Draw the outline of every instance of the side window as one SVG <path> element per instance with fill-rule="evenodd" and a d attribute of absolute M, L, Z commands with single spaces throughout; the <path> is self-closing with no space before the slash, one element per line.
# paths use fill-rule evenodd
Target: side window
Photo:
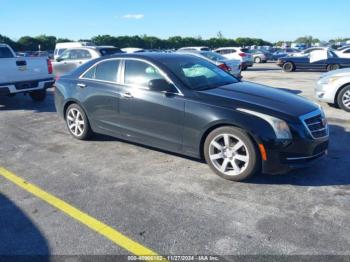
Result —
<path fill-rule="evenodd" d="M 72 50 L 65 50 L 60 57 L 62 60 L 66 60 L 70 59 L 70 54 Z"/>
<path fill-rule="evenodd" d="M 344 52 L 345 53 L 350 53 L 350 49 L 349 49 Z"/>
<path fill-rule="evenodd" d="M 79 50 L 70 50 L 69 55 L 69 60 L 75 60 L 79 59 Z"/>
<path fill-rule="evenodd" d="M 92 58 L 90 52 L 86 50 L 76 50 L 77 54 L 77 59 L 90 59 Z"/>
<path fill-rule="evenodd" d="M 120 61 L 118 60 L 109 60 L 111 61 L 102 62 L 92 68 L 83 75 L 83 78 L 99 80 L 104 81 L 113 82 L 117 82 L 117 78 L 119 65 Z"/>
<path fill-rule="evenodd" d="M 125 84 L 132 85 L 147 87 L 148 87 L 148 85 L 149 81 L 157 79 L 164 79 L 164 78 L 156 68 L 147 63 L 141 61 L 133 60 L 125 60 L 125 71 L 124 80 Z"/>

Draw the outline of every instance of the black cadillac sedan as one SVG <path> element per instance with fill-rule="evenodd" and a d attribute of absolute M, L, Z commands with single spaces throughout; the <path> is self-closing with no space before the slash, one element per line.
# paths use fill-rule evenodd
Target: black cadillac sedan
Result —
<path fill-rule="evenodd" d="M 301 97 L 272 88 L 248 82 L 242 82 L 206 60 L 189 55 L 158 53 L 143 53 L 141 54 L 127 54 L 101 58 L 87 63 L 69 75 L 63 76 L 56 82 L 55 103 L 57 111 L 64 119 L 71 135 L 78 139 L 87 139 L 94 133 L 109 135 L 148 146 L 197 158 L 205 159 L 212 170 L 221 177 L 239 182 L 258 172 L 275 174 L 287 172 L 291 169 L 303 166 L 322 156 L 327 152 L 329 131 L 322 108 Z"/>
<path fill-rule="evenodd" d="M 342 68 L 346 68 L 350 67 L 350 58 L 341 58 L 337 56 L 334 52 L 330 51 L 325 51 L 325 57 L 319 60 L 313 61 L 310 54 L 302 56 L 288 56 L 277 59 L 277 65 L 281 67 L 284 72 L 292 72 L 296 70 L 302 69 L 306 70 L 329 71 L 336 70 Z"/>

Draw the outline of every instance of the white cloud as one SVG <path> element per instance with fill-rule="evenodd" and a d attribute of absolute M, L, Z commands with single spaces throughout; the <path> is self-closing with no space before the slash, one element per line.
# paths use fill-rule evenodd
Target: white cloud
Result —
<path fill-rule="evenodd" d="M 145 18 L 144 17 L 144 15 L 142 14 L 127 14 L 123 16 L 122 17 L 122 18 L 127 19 L 137 19 L 137 20 Z"/>

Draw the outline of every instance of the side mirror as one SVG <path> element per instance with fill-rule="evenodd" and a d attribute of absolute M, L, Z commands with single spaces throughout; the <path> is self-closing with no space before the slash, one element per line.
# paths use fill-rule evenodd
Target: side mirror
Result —
<path fill-rule="evenodd" d="M 174 86 L 170 83 L 164 79 L 154 79 L 149 81 L 148 86 L 151 89 L 149 90 L 155 91 L 167 93 L 174 93 L 176 92 Z"/>

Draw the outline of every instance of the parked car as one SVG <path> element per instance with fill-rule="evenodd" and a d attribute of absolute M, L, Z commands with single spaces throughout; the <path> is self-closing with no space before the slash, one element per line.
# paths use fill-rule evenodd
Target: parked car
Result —
<path fill-rule="evenodd" d="M 342 69 L 323 74 L 320 78 L 315 89 L 315 94 L 317 99 L 321 101 L 326 102 L 332 105 L 339 107 L 348 112 L 350 112 L 350 69 L 349 68 L 345 69 Z"/>
<path fill-rule="evenodd" d="M 55 47 L 54 54 L 54 60 L 61 56 L 66 49 L 75 48 L 83 47 L 88 46 L 96 46 L 91 42 L 65 42 L 61 43 L 57 43 Z"/>
<path fill-rule="evenodd" d="M 224 48 L 219 48 L 213 51 L 220 54 L 225 57 L 229 59 L 233 59 L 240 60 L 242 63 L 242 70 L 246 70 L 248 67 L 252 67 L 254 62 L 253 57 L 249 52 L 249 49 L 245 48 L 235 47 L 222 47 Z"/>
<path fill-rule="evenodd" d="M 126 48 L 122 48 L 121 51 L 127 53 L 135 53 L 144 52 L 145 50 L 141 48 L 138 48 L 128 47 Z"/>
<path fill-rule="evenodd" d="M 66 49 L 61 56 L 56 59 L 57 60 L 52 63 L 55 76 L 60 76 L 69 73 L 78 67 L 87 62 L 98 57 L 111 55 L 117 53 L 122 53 L 121 49 L 111 46 L 97 46 L 93 47 L 85 47 Z"/>
<path fill-rule="evenodd" d="M 272 60 L 272 55 L 269 53 L 265 51 L 256 49 L 251 49 L 248 51 L 251 55 L 252 53 L 254 63 L 265 63 L 269 60 Z"/>
<path fill-rule="evenodd" d="M 329 131 L 322 109 L 313 102 L 288 92 L 248 82 L 240 81 L 208 61 L 194 56 L 174 53 L 140 53 L 119 55 L 90 61 L 70 74 L 62 77 L 56 82 L 55 103 L 58 114 L 64 119 L 71 135 L 80 140 L 88 139 L 93 132 L 113 136 L 137 143 L 197 158 L 204 158 L 212 170 L 221 177 L 239 182 L 260 171 L 274 174 L 287 172 L 292 168 L 303 166 L 322 156 L 327 152 Z"/>
<path fill-rule="evenodd" d="M 281 67 L 284 72 L 291 72 L 300 69 L 311 69 L 320 71 L 324 71 L 324 70 L 328 71 L 337 70 L 337 69 L 350 67 L 350 58 L 340 58 L 332 51 L 322 51 L 326 54 L 324 59 L 321 59 L 313 62 L 310 58 L 311 52 L 309 55 L 297 57 L 289 57 L 291 56 L 281 58 L 277 61 L 277 65 Z M 320 51 L 315 51 L 318 52 Z"/>
<path fill-rule="evenodd" d="M 194 50 L 190 51 L 180 51 L 182 50 L 176 52 L 186 54 L 192 55 L 208 60 L 208 61 L 213 63 L 225 71 L 231 74 L 237 78 L 240 79 L 242 78 L 241 73 L 241 62 L 238 60 L 228 59 L 214 52 L 208 51 L 198 51 Z"/>
<path fill-rule="evenodd" d="M 273 61 L 277 61 L 279 59 L 283 57 L 290 56 L 295 53 L 299 51 L 291 48 L 287 48 L 285 49 L 276 50 L 272 55 L 272 59 Z"/>
<path fill-rule="evenodd" d="M 331 49 L 327 47 L 313 47 L 309 48 L 299 52 L 295 52 L 289 55 L 294 56 L 305 56 L 309 54 L 314 51 L 323 51 L 321 50 L 327 51 Z"/>
<path fill-rule="evenodd" d="M 52 73 L 52 66 L 50 60 L 42 57 L 17 57 L 11 47 L 5 44 L 0 44 L 0 95 L 9 95 L 9 96 L 21 93 L 28 93 L 33 100 L 38 101 L 44 100 L 46 96 L 46 89 L 52 87 L 54 80 Z"/>
<path fill-rule="evenodd" d="M 338 56 L 342 58 L 350 58 L 350 47 L 345 47 L 347 48 L 343 48 L 340 50 L 336 50 L 335 52 L 337 55 Z"/>
<path fill-rule="evenodd" d="M 209 47 L 203 46 L 191 46 L 189 47 L 184 47 L 177 50 L 179 51 L 211 51 Z"/>

